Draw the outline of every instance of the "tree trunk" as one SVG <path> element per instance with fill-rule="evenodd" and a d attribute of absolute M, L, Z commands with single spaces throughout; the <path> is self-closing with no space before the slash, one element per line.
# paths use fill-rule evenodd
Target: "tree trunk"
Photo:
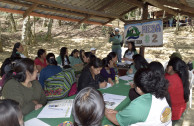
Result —
<path fill-rule="evenodd" d="M 32 44 L 35 44 L 36 42 L 36 36 L 35 27 L 36 19 L 37 18 L 33 17 L 33 32 L 32 36 L 33 36 Z"/>
<path fill-rule="evenodd" d="M 180 18 L 180 14 L 179 12 L 177 19 L 176 25 L 176 29 L 175 33 L 177 33 L 179 30 L 179 22 Z"/>
<path fill-rule="evenodd" d="M 58 23 L 60 27 L 62 25 L 61 20 L 58 20 Z"/>
<path fill-rule="evenodd" d="M 46 37 L 46 40 L 51 40 L 52 39 L 52 35 L 51 37 L 52 33 L 51 32 L 53 23 L 53 19 L 49 19 L 48 29 Z"/>
<path fill-rule="evenodd" d="M 1 29 L 2 31 L 1 26 L 1 20 L 0 23 L 0 52 L 3 52 L 2 40 L 1 33 Z"/>
<path fill-rule="evenodd" d="M 16 32 L 17 31 L 16 28 L 16 24 L 12 13 L 9 13 L 8 16 L 8 18 L 10 22 L 11 26 L 11 30 L 12 32 Z"/>
<path fill-rule="evenodd" d="M 27 42 L 27 26 L 29 21 L 29 17 L 26 17 L 23 21 L 22 33 L 21 42 L 24 48 L 24 52 L 23 52 L 25 56 L 29 57 L 28 56 L 28 52 L 26 44 Z"/>

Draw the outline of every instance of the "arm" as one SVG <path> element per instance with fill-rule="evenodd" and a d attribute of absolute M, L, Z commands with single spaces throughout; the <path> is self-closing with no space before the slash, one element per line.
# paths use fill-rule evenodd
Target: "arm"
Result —
<path fill-rule="evenodd" d="M 23 114 L 25 115 L 27 114 L 35 109 L 35 104 L 31 101 L 28 102 L 24 101 L 26 99 L 24 95 L 23 94 L 27 93 L 25 92 L 21 92 L 23 91 L 19 89 L 21 88 L 17 85 L 19 85 L 18 83 L 20 82 L 12 81 L 8 81 L 5 85 L 3 89 L 2 94 L 6 99 L 10 99 L 14 100 L 18 102 L 21 108 Z"/>
<path fill-rule="evenodd" d="M 44 74 L 44 70 L 40 72 L 40 74 L 39 81 L 41 85 L 43 90 L 44 90 L 44 83 L 45 79 Z"/>
<path fill-rule="evenodd" d="M 43 68 L 39 65 L 36 65 L 36 67 L 38 71 L 39 74 L 40 72 L 42 69 Z"/>
<path fill-rule="evenodd" d="M 39 104 L 45 105 L 47 101 L 45 94 L 41 87 L 40 83 L 36 80 L 35 79 L 34 84 L 38 87 L 36 89 L 38 90 L 35 92 L 39 93 L 38 92 L 40 93 L 40 98 L 36 101 L 38 101 L 38 105 Z"/>
<path fill-rule="evenodd" d="M 116 118 L 116 115 L 118 112 L 114 110 L 106 109 L 105 111 L 105 115 L 107 118 L 109 120 L 115 124 L 115 125 L 119 125 L 119 124 Z"/>
<path fill-rule="evenodd" d="M 115 76 L 116 74 L 114 68 L 110 68 L 110 74 L 111 72 L 110 76 L 112 80 L 115 80 Z"/>

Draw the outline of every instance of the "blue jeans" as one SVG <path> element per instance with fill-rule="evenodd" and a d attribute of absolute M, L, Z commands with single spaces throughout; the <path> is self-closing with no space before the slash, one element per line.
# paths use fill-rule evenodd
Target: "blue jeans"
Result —
<path fill-rule="evenodd" d="M 113 50 L 111 51 L 116 53 L 118 58 L 118 62 L 121 62 L 121 56 L 122 50 L 120 49 L 111 49 Z"/>

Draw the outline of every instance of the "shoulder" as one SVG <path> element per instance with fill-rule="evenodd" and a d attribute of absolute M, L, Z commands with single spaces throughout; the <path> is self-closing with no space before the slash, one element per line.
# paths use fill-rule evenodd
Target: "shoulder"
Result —
<path fill-rule="evenodd" d="M 34 60 L 35 64 L 40 62 L 40 60 L 41 59 L 37 58 Z"/>
<path fill-rule="evenodd" d="M 13 87 L 18 87 L 16 86 L 20 85 L 20 83 L 14 79 L 12 79 L 8 80 L 5 84 L 5 86 L 8 86 L 9 85 Z"/>
<path fill-rule="evenodd" d="M 41 85 L 38 80 L 34 80 L 33 82 L 32 80 L 33 87 L 36 87 L 41 89 L 42 88 Z"/>

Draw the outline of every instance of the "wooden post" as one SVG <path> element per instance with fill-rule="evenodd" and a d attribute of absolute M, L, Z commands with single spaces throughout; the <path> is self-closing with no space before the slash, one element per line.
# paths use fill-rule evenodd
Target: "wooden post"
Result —
<path fill-rule="evenodd" d="M 180 13 L 178 13 L 178 15 L 176 25 L 176 29 L 175 33 L 179 31 L 179 23 L 180 17 Z"/>
<path fill-rule="evenodd" d="M 148 16 L 148 3 L 145 3 L 143 7 L 143 11 L 142 20 L 146 20 Z M 139 55 L 140 53 L 144 58 L 145 47 L 143 46 L 141 46 L 140 49 Z"/>
<path fill-rule="evenodd" d="M 1 37 L 1 20 L 0 22 L 0 52 L 3 52 L 2 42 Z"/>

